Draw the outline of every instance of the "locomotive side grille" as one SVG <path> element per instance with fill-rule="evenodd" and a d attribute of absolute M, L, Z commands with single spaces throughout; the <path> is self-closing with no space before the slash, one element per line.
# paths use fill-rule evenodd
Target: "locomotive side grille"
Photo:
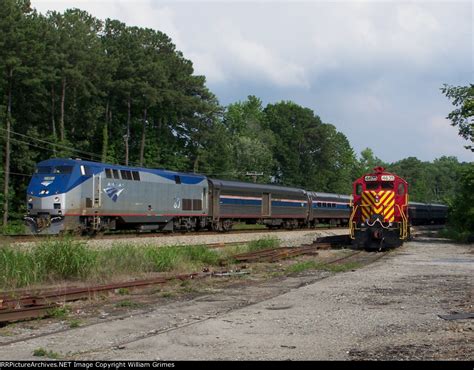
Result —
<path fill-rule="evenodd" d="M 382 215 L 385 222 L 394 222 L 394 217 L 395 193 L 392 191 L 385 191 L 383 190 L 378 192 L 376 191 L 364 191 L 362 195 L 362 213 L 363 219 L 369 219 L 373 215 Z"/>

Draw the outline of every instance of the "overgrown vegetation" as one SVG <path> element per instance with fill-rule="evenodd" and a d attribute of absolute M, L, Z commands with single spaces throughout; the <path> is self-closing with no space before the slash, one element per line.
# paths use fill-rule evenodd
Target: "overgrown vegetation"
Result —
<path fill-rule="evenodd" d="M 19 250 L 6 246 L 0 248 L 0 286 L 7 288 L 22 287 L 49 281 L 74 280 L 103 281 L 117 277 L 143 274 L 153 272 L 180 272 L 199 271 L 205 266 L 218 265 L 221 255 L 216 251 L 203 246 L 174 246 L 160 247 L 148 245 L 144 246 L 139 246 L 127 244 L 116 244 L 107 249 L 97 250 L 87 247 L 84 242 L 67 239 L 58 239 L 42 242 L 30 250 Z"/>
<path fill-rule="evenodd" d="M 44 348 L 41 347 L 36 349 L 33 352 L 33 356 L 38 357 L 45 357 L 53 359 L 57 359 L 61 356 L 57 353 L 53 351 L 44 349 Z"/>
<path fill-rule="evenodd" d="M 267 237 L 261 239 L 250 241 L 247 245 L 247 250 L 248 252 L 252 252 L 261 250 L 266 249 L 279 247 L 280 243 L 279 239 L 278 239 L 274 237 Z"/>

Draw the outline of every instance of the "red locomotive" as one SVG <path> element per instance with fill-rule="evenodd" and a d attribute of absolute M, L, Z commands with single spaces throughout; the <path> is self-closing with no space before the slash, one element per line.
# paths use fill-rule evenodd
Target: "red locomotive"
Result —
<path fill-rule="evenodd" d="M 375 167 L 373 173 L 362 176 L 353 182 L 353 200 L 350 221 L 350 235 L 355 247 L 369 249 L 383 249 L 401 246 L 404 241 L 409 237 L 408 202 L 407 182 L 403 178 L 388 172 L 382 167 Z"/>

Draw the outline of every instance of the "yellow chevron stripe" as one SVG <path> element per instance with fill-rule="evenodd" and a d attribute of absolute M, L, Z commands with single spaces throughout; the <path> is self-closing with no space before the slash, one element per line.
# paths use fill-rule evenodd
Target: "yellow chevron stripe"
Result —
<path fill-rule="evenodd" d="M 394 200 L 394 196 L 395 196 L 394 192 L 391 192 L 388 197 L 384 200 L 383 204 L 386 205 L 393 200 Z"/>
<path fill-rule="evenodd" d="M 364 192 L 362 197 L 365 202 L 370 205 L 374 204 L 375 199 L 372 196 L 369 192 Z"/>
<path fill-rule="evenodd" d="M 380 196 L 379 203 L 384 204 L 387 198 L 389 198 L 391 194 L 391 192 L 385 192 L 384 194 Z"/>
<path fill-rule="evenodd" d="M 394 208 L 393 208 L 383 217 L 386 219 L 390 221 L 393 221 L 394 217 Z"/>

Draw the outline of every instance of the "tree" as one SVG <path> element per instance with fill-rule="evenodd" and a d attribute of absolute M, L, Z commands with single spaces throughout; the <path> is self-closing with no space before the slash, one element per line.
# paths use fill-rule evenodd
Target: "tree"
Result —
<path fill-rule="evenodd" d="M 470 84 L 469 86 L 452 86 L 445 84 L 440 90 L 449 98 L 453 100 L 453 105 L 457 107 L 446 117 L 452 121 L 452 126 L 457 126 L 459 130 L 459 135 L 474 144 L 474 84 Z M 474 145 L 466 145 L 465 148 L 474 152 Z"/>
<path fill-rule="evenodd" d="M 16 75 L 21 72 L 24 67 L 22 61 L 22 57 L 26 57 L 28 50 L 27 24 L 26 15 L 31 12 L 30 4 L 29 0 L 4 0 L 0 9 L 0 51 L 0 69 L 2 72 L 2 98 L 6 100 L 6 111 L 4 115 L 6 132 L 5 145 L 5 164 L 3 169 L 4 173 L 3 225 L 6 226 L 8 222 L 9 210 L 10 163 L 11 141 L 11 133 L 13 122 L 12 108 L 13 104 Z"/>

